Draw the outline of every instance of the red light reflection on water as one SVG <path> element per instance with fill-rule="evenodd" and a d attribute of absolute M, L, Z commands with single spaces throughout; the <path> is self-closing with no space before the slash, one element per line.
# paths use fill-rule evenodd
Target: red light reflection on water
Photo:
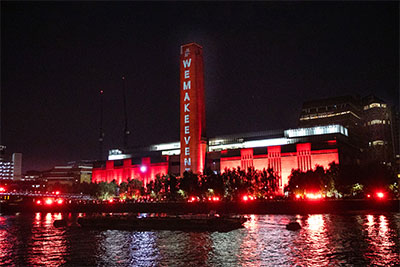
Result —
<path fill-rule="evenodd" d="M 290 247 L 291 251 L 293 254 L 293 264 L 297 266 L 312 266 L 316 265 L 321 266 L 334 265 L 338 263 L 334 260 L 330 259 L 327 255 L 332 254 L 334 250 L 327 228 L 326 215 L 310 215 L 302 220 L 301 219 L 303 227 L 295 239 Z M 303 248 L 300 250 L 297 248 Z"/>
<path fill-rule="evenodd" d="M 324 222 L 322 215 L 310 215 L 307 220 L 308 227 L 307 228 L 310 232 L 312 234 L 320 234 L 323 232 Z"/>
<path fill-rule="evenodd" d="M 29 251 L 28 255 L 31 255 L 27 260 L 30 265 L 39 266 L 52 266 L 61 265 L 65 263 L 64 255 L 65 255 L 67 250 L 67 246 L 64 234 L 65 234 L 65 229 L 60 229 L 53 226 L 54 221 L 61 219 L 63 217 L 61 213 L 49 213 L 45 214 L 37 213 L 35 215 L 32 232 L 32 238 L 31 243 L 29 246 Z"/>
<path fill-rule="evenodd" d="M 256 216 L 254 215 L 250 215 L 249 214 L 248 219 L 245 223 L 244 226 L 250 230 L 253 231 L 257 230 L 258 226 L 258 224 L 256 220 Z"/>
<path fill-rule="evenodd" d="M 7 231 L 5 226 L 7 222 L 6 223 L 6 218 L 2 216 L 0 216 L 0 259 L 5 259 L 6 256 L 11 252 L 14 241 L 15 243 L 15 238 L 13 234 Z M 0 261 L 4 264 L 8 264 L 9 262 L 4 260 Z"/>
<path fill-rule="evenodd" d="M 369 244 L 368 251 L 364 256 L 369 259 L 371 265 L 381 265 L 383 266 L 396 265 L 400 264 L 400 259 L 398 258 L 399 252 L 396 253 L 396 244 L 391 237 L 396 235 L 388 226 L 388 221 L 386 215 L 373 216 L 375 215 L 367 215 L 367 221 L 365 224 L 368 236 L 367 240 Z"/>

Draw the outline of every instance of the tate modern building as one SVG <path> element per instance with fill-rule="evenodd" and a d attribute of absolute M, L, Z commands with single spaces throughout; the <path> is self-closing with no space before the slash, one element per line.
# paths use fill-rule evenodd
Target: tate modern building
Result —
<path fill-rule="evenodd" d="M 358 151 L 351 145 L 347 128 L 339 124 L 325 125 L 283 130 L 276 130 L 212 137 L 208 137 L 205 133 L 206 125 L 204 91 L 203 48 L 195 42 L 181 46 L 180 54 L 180 140 L 176 142 L 156 144 L 129 151 L 114 149 L 109 151 L 108 160 L 95 166 L 92 173 L 92 182 L 98 182 L 105 181 L 110 182 L 114 180 L 119 184 L 130 179 L 141 179 L 145 185 L 155 179 L 156 175 L 171 174 L 179 176 L 188 171 L 200 174 L 206 167 L 217 173 L 222 173 L 227 169 L 238 168 L 245 169 L 252 167 L 259 170 L 272 168 L 279 179 L 280 193 L 288 182 L 292 169 L 299 169 L 305 171 L 313 169 L 318 165 L 328 168 L 330 163 L 352 162 L 357 156 L 354 151 Z"/>

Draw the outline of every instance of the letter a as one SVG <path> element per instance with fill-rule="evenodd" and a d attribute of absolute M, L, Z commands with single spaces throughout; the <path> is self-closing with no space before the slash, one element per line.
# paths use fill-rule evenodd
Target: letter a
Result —
<path fill-rule="evenodd" d="M 185 93 L 184 101 L 190 101 L 190 98 L 188 92 Z"/>

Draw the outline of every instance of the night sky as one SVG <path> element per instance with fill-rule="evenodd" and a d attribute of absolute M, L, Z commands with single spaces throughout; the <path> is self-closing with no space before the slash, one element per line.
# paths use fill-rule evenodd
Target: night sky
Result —
<path fill-rule="evenodd" d="M 156 3 L 119 2 L 21 3 L 1 1 L 1 143 L 7 146 L 7 153 L 23 152 L 23 170 L 43 170 L 69 161 L 98 158 L 99 112 L 99 89 L 104 90 L 104 151 L 121 146 L 123 142 L 122 74 L 126 76 L 130 137 L 130 145 L 137 146 L 179 140 L 179 57 L 180 45 L 195 41 L 203 47 L 205 70 L 205 88 L 208 137 L 226 134 L 297 127 L 302 102 L 312 99 L 351 94 L 367 95 L 372 93 L 391 104 L 399 104 L 399 4 L 395 2 L 378 3 L 364 2 L 345 3 L 319 2 L 191 3 L 168 2 Z"/>

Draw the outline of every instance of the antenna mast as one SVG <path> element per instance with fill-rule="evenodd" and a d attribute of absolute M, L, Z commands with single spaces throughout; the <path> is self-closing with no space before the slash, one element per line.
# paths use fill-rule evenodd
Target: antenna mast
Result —
<path fill-rule="evenodd" d="M 125 76 L 122 76 L 123 84 L 123 100 L 124 118 L 124 132 L 123 141 L 123 145 L 125 149 L 128 147 L 128 140 L 130 133 L 130 132 L 128 128 L 128 118 L 127 114 L 126 95 L 126 80 Z"/>
<path fill-rule="evenodd" d="M 100 97 L 100 115 L 99 140 L 98 138 L 99 144 L 99 159 L 102 160 L 103 158 L 103 142 L 104 138 L 103 125 L 103 95 L 104 91 L 102 90 L 101 89 L 99 93 Z"/>

